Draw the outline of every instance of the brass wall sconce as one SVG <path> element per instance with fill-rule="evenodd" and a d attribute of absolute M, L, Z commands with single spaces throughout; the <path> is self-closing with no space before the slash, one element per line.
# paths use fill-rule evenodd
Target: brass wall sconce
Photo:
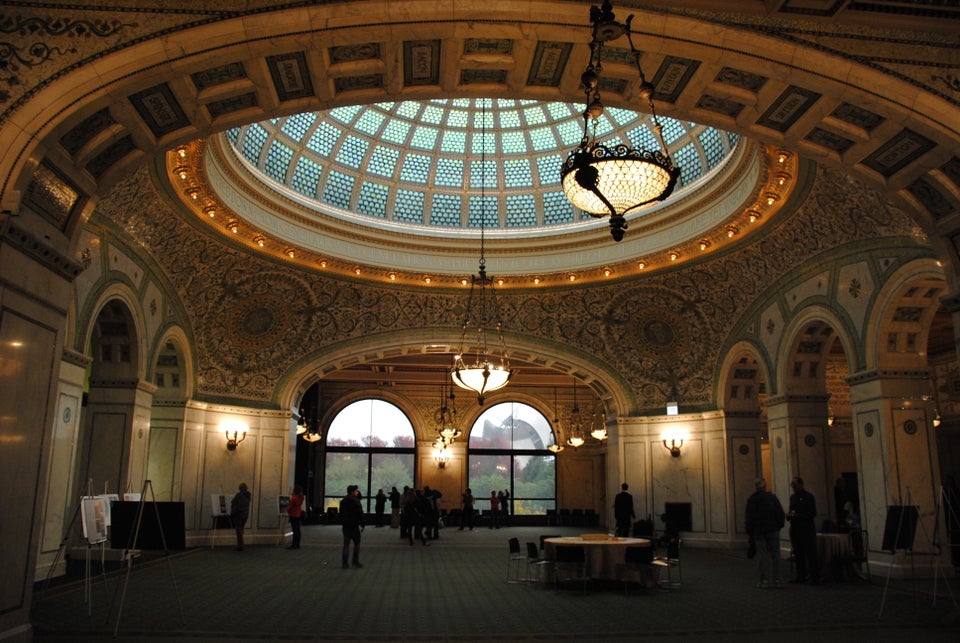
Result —
<path fill-rule="evenodd" d="M 235 451 L 240 443 L 244 441 L 247 435 L 248 429 L 246 424 L 238 422 L 236 422 L 225 425 L 223 429 L 227 443 L 227 451 Z"/>

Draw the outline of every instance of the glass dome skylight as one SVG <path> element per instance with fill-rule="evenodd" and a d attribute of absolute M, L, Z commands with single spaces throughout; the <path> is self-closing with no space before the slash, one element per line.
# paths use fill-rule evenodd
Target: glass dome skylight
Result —
<path fill-rule="evenodd" d="M 585 217 L 570 204 L 560 186 L 560 169 L 567 153 L 581 141 L 583 105 L 525 100 L 460 98 L 380 103 L 342 107 L 278 118 L 229 130 L 226 135 L 237 153 L 269 180 L 313 202 L 320 209 L 330 208 L 374 219 L 444 228 L 479 227 L 481 176 L 485 176 L 486 228 L 515 229 L 571 224 Z M 738 135 L 684 121 L 661 117 L 665 141 L 676 164 L 683 170 L 672 200 L 722 162 L 738 142 Z M 624 142 L 638 148 L 656 146 L 647 114 L 608 107 L 597 125 L 597 140 L 611 144 Z M 481 171 L 481 101 L 486 102 L 486 172 Z"/>

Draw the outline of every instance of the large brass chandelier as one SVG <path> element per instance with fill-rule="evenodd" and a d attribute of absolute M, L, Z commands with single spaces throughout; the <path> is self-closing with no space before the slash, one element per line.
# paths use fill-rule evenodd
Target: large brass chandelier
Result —
<path fill-rule="evenodd" d="M 632 14 L 624 23 L 617 23 L 610 0 L 604 0 L 601 5 L 591 7 L 592 37 L 590 44 L 590 59 L 581 77 L 581 84 L 585 92 L 584 129 L 580 145 L 571 152 L 561 168 L 561 181 L 564 192 L 573 205 L 594 217 L 610 216 L 611 234 L 616 242 L 622 240 L 627 227 L 625 215 L 666 199 L 672 192 L 681 173 L 669 156 L 653 101 L 654 86 L 645 77 L 640 62 L 641 53 L 635 48 L 631 33 Z M 625 144 L 607 146 L 596 142 L 597 121 L 604 111 L 599 92 L 603 44 L 626 35 L 640 79 L 640 97 L 647 100 L 653 123 L 652 127 L 663 150 L 634 149 Z"/>
<path fill-rule="evenodd" d="M 451 374 L 454 383 L 458 386 L 476 393 L 478 404 L 483 405 L 487 393 L 505 387 L 512 375 L 503 335 L 503 327 L 492 279 L 487 275 L 485 266 L 486 170 L 486 99 L 481 99 L 481 166 L 480 225 L 480 254 L 478 274 L 473 275 L 460 339 Z"/>

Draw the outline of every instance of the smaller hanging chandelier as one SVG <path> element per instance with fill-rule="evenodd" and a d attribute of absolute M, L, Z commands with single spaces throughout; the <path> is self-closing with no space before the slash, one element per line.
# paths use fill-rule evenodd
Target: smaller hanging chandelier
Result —
<path fill-rule="evenodd" d="M 512 376 L 503 335 L 503 327 L 492 279 L 487 276 L 485 266 L 485 232 L 486 202 L 485 195 L 486 173 L 486 99 L 481 99 L 481 183 L 480 206 L 480 255 L 478 273 L 472 279 L 461 335 L 451 374 L 454 383 L 458 386 L 476 393 L 479 406 L 483 405 L 486 393 L 506 386 Z M 488 338 L 490 334 L 495 335 L 495 341 Z M 468 331 L 473 335 L 472 339 L 468 339 Z"/>
<path fill-rule="evenodd" d="M 575 449 L 580 447 L 585 443 L 584 430 L 584 424 L 577 398 L 576 380 L 574 380 L 573 393 L 573 404 L 569 414 L 567 444 Z"/>
<path fill-rule="evenodd" d="M 436 430 L 439 438 L 448 446 L 461 436 L 462 432 L 456 425 L 457 411 L 455 403 L 455 395 L 451 389 L 449 395 L 446 394 L 446 386 L 445 381 L 441 385 L 441 390 L 440 405 L 435 413 Z"/>
<path fill-rule="evenodd" d="M 621 241 L 627 228 L 625 215 L 665 199 L 672 193 L 681 172 L 670 158 L 653 102 L 654 87 L 645 77 L 640 62 L 641 52 L 634 47 L 630 25 L 633 15 L 624 23 L 617 23 L 610 0 L 604 0 L 600 6 L 592 6 L 590 15 L 593 28 L 589 62 L 581 77 L 581 84 L 585 92 L 584 129 L 580 145 L 569 154 L 561 169 L 561 181 L 564 192 L 573 205 L 594 217 L 610 216 L 611 234 L 615 241 Z M 662 150 L 634 149 L 622 143 L 609 147 L 596 142 L 597 122 L 604 110 L 599 91 L 603 44 L 623 36 L 627 38 L 640 79 L 640 97 L 646 100 L 653 120 L 653 128 Z"/>
<path fill-rule="evenodd" d="M 323 438 L 319 428 L 319 420 L 316 416 L 316 411 L 314 408 L 314 417 L 311 421 L 307 419 L 307 411 L 300 409 L 300 419 L 296 429 L 296 434 L 306 441 L 312 443 L 320 441 Z"/>
<path fill-rule="evenodd" d="M 602 442 L 609 437 L 606 425 L 605 413 L 600 408 L 599 412 L 595 407 L 591 422 L 591 430 L 590 435 L 595 439 Z"/>
<path fill-rule="evenodd" d="M 559 406 L 557 400 L 557 388 L 554 386 L 554 406 L 555 412 L 554 425 L 555 429 L 554 442 L 547 446 L 546 448 L 555 454 L 562 452 L 565 448 L 561 442 L 561 424 Z"/>

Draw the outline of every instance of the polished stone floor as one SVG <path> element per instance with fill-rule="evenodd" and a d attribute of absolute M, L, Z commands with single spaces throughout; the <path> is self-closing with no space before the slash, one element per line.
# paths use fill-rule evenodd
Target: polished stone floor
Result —
<path fill-rule="evenodd" d="M 217 547 L 200 547 L 166 557 L 146 556 L 130 568 L 103 572 L 93 567 L 86 601 L 83 564 L 73 564 L 72 578 L 37 584 L 32 617 L 37 641 L 159 641 L 189 639 L 199 641 L 552 641 L 680 641 L 851 641 L 960 641 L 960 616 L 951 596 L 960 598 L 958 580 L 933 579 L 889 582 L 882 571 L 874 570 L 871 580 L 786 586 L 781 589 L 756 589 L 754 565 L 742 552 L 688 547 L 682 549 L 682 586 L 650 589 L 611 583 L 595 583 L 584 592 L 580 587 L 506 582 L 509 537 L 536 542 L 543 533 L 577 534 L 585 528 L 510 527 L 461 531 L 447 527 L 430 547 L 408 545 L 395 530 L 367 528 L 363 535 L 360 570 L 340 568 L 340 529 L 335 526 L 307 526 L 302 549 L 289 551 L 281 544 L 251 546 L 236 552 L 223 534 Z"/>

